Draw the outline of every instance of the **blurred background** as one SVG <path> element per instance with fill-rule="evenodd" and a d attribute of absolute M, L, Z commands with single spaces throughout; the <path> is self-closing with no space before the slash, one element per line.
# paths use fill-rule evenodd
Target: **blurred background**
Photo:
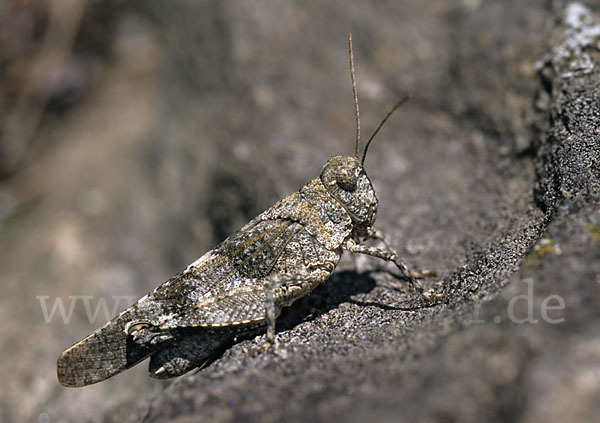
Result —
<path fill-rule="evenodd" d="M 435 267 L 443 276 L 464 263 L 472 245 L 482 242 L 504 226 L 501 214 L 530 193 L 534 170 L 527 156 L 536 133 L 532 124 L 538 87 L 535 64 L 545 52 L 545 40 L 561 2 L 551 1 L 430 0 L 424 1 L 245 1 L 3 0 L 0 4 L 0 281 L 0 422 L 127 421 L 145 410 L 169 383 L 148 379 L 145 364 L 98 385 L 76 390 L 60 387 L 55 376 L 56 355 L 214 246 L 261 211 L 317 175 L 329 156 L 354 152 L 354 114 L 348 65 L 347 36 L 352 31 L 364 139 L 401 95 L 411 92 L 414 98 L 397 113 L 372 146 L 366 164 L 382 204 L 380 220 L 417 267 Z M 90 322 L 89 307 L 98 313 Z M 345 260 L 341 268 L 354 266 Z"/>

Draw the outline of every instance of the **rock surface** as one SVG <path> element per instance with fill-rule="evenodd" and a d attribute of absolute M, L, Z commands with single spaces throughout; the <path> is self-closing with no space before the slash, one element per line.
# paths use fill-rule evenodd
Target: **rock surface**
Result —
<path fill-rule="evenodd" d="M 0 358 L 0 421 L 154 422 L 385 421 L 593 421 L 600 412 L 600 337 L 597 311 L 600 307 L 600 16 L 592 4 L 534 1 L 495 2 L 430 0 L 425 2 L 189 2 L 149 1 L 117 11 L 109 59 L 100 77 L 80 101 L 60 115 L 49 113 L 36 130 L 39 143 L 26 165 L 0 184 L 0 265 L 5 293 L 0 299 Z M 103 323 L 103 310 L 91 320 L 80 296 L 66 325 L 58 315 L 46 320 L 41 306 L 61 297 L 68 312 L 70 295 L 88 296 L 92 312 L 102 297 L 118 309 L 146 293 L 267 207 L 313 178 L 330 155 L 353 152 L 354 116 L 347 64 L 346 36 L 352 32 L 364 138 L 400 95 L 410 90 L 414 98 L 382 129 L 365 162 L 381 203 L 377 223 L 413 268 L 435 268 L 439 277 L 425 281 L 450 295 L 450 304 L 427 307 L 379 261 L 345 258 L 332 278 L 282 314 L 273 351 L 256 356 L 249 353 L 264 342 L 263 336 L 236 344 L 205 369 L 167 383 L 148 378 L 144 364 L 101 384 L 77 390 L 60 387 L 55 378 L 55 358 L 63 349 Z"/>

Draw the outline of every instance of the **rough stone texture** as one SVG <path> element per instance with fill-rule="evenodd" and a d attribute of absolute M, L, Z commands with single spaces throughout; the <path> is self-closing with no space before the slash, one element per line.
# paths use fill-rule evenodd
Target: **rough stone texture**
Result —
<path fill-rule="evenodd" d="M 599 83 L 600 58 L 598 9 L 539 0 L 523 1 L 329 2 L 191 1 L 143 2 L 121 11 L 115 23 L 109 63 L 82 100 L 60 115 L 49 114 L 37 129 L 38 143 L 26 166 L 0 184 L 0 267 L 5 294 L 0 299 L 0 378 L 0 421 L 228 421 L 592 421 L 600 412 L 600 342 L 597 311 L 600 307 Z M 68 295 L 92 295 L 92 310 L 103 297 L 112 308 L 115 296 L 140 297 L 268 206 L 314 177 L 329 156 L 353 152 L 354 116 L 347 64 L 346 35 L 353 31 L 364 138 L 399 96 L 409 90 L 415 96 L 386 126 L 370 149 L 366 166 L 381 202 L 377 223 L 414 268 L 435 268 L 440 275 L 426 284 L 440 284 L 453 299 L 449 305 L 419 309 L 417 298 L 375 260 L 345 258 L 332 278 L 281 316 L 274 352 L 253 356 L 249 352 L 265 340 L 263 336 L 239 343 L 203 371 L 166 383 L 147 378 L 145 364 L 100 384 L 77 390 L 60 387 L 55 378 L 55 358 L 63 349 L 103 323 L 103 313 L 90 324 L 80 301 L 67 325 L 58 316 L 46 325 L 37 296 L 62 297 L 68 308 Z M 543 311 L 543 306 L 558 306 L 562 298 L 565 308 Z"/>
<path fill-rule="evenodd" d="M 556 42 L 545 58 L 543 67 L 540 71 L 546 92 L 541 95 L 550 98 L 550 102 L 547 120 L 550 126 L 544 135 L 538 148 L 537 162 L 536 201 L 543 207 L 547 209 L 557 206 L 566 209 L 563 213 L 576 211 L 591 202 L 597 201 L 600 196 L 600 158 L 597 147 L 600 134 L 600 78 L 598 42 L 600 35 L 600 24 L 582 4 L 570 3 L 564 13 L 564 27 L 557 28 L 554 37 Z"/>

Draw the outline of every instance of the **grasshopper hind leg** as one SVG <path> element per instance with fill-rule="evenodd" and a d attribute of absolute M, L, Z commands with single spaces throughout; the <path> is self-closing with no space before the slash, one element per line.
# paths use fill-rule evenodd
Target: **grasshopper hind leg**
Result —
<path fill-rule="evenodd" d="M 151 356 L 149 367 L 150 376 L 159 379 L 164 379 L 182 375 L 192 370 L 206 366 L 220 356 L 237 339 L 252 336 L 264 331 L 266 326 L 266 342 L 251 354 L 268 351 L 275 341 L 275 322 L 283 307 L 290 305 L 293 301 L 305 295 L 326 279 L 331 273 L 334 267 L 333 263 L 321 262 L 313 265 L 309 271 L 296 274 L 286 273 L 273 273 L 263 279 L 256 281 L 257 292 L 262 294 L 263 307 L 257 307 L 259 318 L 252 324 L 236 325 L 208 328 L 190 328 L 175 330 L 175 340 Z M 227 297 L 245 300 L 250 297 L 241 294 L 236 297 Z"/>

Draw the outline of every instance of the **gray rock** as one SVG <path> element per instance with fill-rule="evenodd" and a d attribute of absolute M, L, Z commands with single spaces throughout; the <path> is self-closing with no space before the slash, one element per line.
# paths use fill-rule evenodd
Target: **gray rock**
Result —
<path fill-rule="evenodd" d="M 427 2 L 176 2 L 151 1 L 123 13 L 115 32 L 114 63 L 106 70 L 103 82 L 61 120 L 42 129 L 53 153 L 36 155 L 33 166 L 3 186 L 19 204 L 32 185 L 39 201 L 14 210 L 1 224 L 0 264 L 7 292 L 0 301 L 2 349 L 0 403 L 2 421 L 249 421 L 592 421 L 599 411 L 598 344 L 599 275 L 599 122 L 597 9 L 535 0 L 495 2 L 431 0 Z M 249 353 L 265 339 L 261 336 L 236 344 L 205 369 L 167 383 L 148 378 L 144 363 L 120 376 L 79 391 L 60 387 L 55 378 L 55 358 L 63 349 L 103 323 L 99 318 L 89 324 L 83 304 L 78 303 L 67 326 L 57 317 L 46 325 L 36 296 L 93 295 L 93 300 L 118 296 L 142 296 L 265 208 L 314 177 L 329 156 L 353 152 L 354 116 L 347 64 L 346 36 L 352 30 L 364 138 L 400 96 L 410 90 L 414 98 L 382 129 L 365 162 L 381 203 L 377 222 L 413 268 L 434 268 L 439 276 L 424 282 L 431 287 L 439 285 L 453 300 L 445 306 L 425 307 L 409 288 L 376 261 L 344 259 L 334 277 L 283 313 L 273 351 L 258 355 Z"/>

